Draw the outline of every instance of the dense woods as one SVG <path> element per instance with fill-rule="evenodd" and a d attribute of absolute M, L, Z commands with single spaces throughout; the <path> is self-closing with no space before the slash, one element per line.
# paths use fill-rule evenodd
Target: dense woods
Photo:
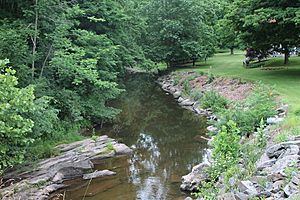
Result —
<path fill-rule="evenodd" d="M 180 62 L 204 60 L 213 55 L 217 48 L 227 48 L 231 49 L 251 46 L 263 50 L 274 48 L 287 52 L 289 48 L 299 44 L 299 0 L 276 1 L 242 0 L 207 0 L 203 1 L 191 0 L 84 0 L 33 0 L 0 0 L 0 57 L 1 61 L 0 86 L 0 172 L 24 161 L 24 159 L 32 160 L 56 154 L 51 147 L 55 144 L 79 139 L 78 131 L 93 124 L 112 120 L 120 111 L 108 106 L 107 102 L 118 97 L 123 90 L 117 84 L 118 79 L 124 75 L 126 68 L 141 68 L 147 70 L 154 70 L 159 62 L 171 67 Z"/>

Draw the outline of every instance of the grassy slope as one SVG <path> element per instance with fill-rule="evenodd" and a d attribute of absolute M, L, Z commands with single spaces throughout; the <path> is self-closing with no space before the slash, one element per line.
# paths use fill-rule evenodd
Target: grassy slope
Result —
<path fill-rule="evenodd" d="M 286 69 L 276 70 L 261 70 L 260 68 L 252 69 L 246 69 L 242 66 L 242 62 L 244 58 L 242 51 L 234 55 L 229 55 L 228 53 L 218 54 L 212 58 L 208 60 L 206 64 L 204 63 L 199 63 L 198 67 L 194 68 L 185 68 L 179 70 L 191 70 L 209 72 L 213 74 L 228 77 L 233 77 L 240 78 L 246 80 L 256 81 L 260 81 L 265 84 L 267 84 L 274 87 L 275 89 L 291 107 L 290 109 L 293 114 L 300 109 L 300 57 L 290 57 L 290 63 L 286 66 L 283 65 L 283 58 L 274 58 L 270 59 L 266 65 L 266 67 L 283 67 Z"/>

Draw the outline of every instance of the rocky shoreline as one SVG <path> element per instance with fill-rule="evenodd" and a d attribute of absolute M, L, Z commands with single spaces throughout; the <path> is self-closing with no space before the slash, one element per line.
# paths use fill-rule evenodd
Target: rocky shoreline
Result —
<path fill-rule="evenodd" d="M 44 161 L 39 162 L 35 168 L 28 172 L 15 172 L 6 174 L 4 178 L 7 180 L 4 188 L 0 189 L 0 198 L 4 200 L 18 199 L 35 200 L 41 200 L 48 199 L 50 194 L 65 187 L 64 181 L 76 178 L 82 178 L 86 180 L 93 179 L 98 177 L 111 176 L 116 173 L 108 170 L 96 171 L 93 170 L 94 166 L 93 161 L 109 158 L 121 155 L 127 155 L 132 153 L 131 149 L 125 145 L 117 142 L 107 136 L 100 136 L 96 138 L 86 139 L 85 140 L 69 144 L 65 144 L 57 146 L 58 151 L 61 152 L 59 156 L 43 160 Z"/>
<path fill-rule="evenodd" d="M 248 180 L 237 180 L 233 177 L 231 178 L 232 186 L 234 186 L 238 181 L 238 187 L 233 189 L 229 192 L 220 195 L 215 199 L 226 200 L 245 200 L 262 197 L 267 200 L 296 199 L 300 199 L 299 193 L 300 189 L 300 161 L 299 151 L 300 143 L 300 138 L 295 137 L 293 141 L 285 142 L 278 144 L 273 144 L 272 139 L 273 131 L 272 133 L 271 125 L 277 124 L 283 121 L 287 114 L 288 105 L 284 105 L 277 109 L 278 114 L 275 116 L 267 119 L 267 123 L 264 132 L 268 137 L 268 142 L 263 154 L 255 166 L 255 175 Z M 217 120 L 217 118 L 212 111 L 199 108 L 199 102 L 187 96 L 182 95 L 182 88 L 175 84 L 174 78 L 170 75 L 166 75 L 159 78 L 158 82 L 161 86 L 163 90 L 172 95 L 179 105 L 194 112 L 196 115 L 204 115 L 210 120 Z M 181 190 L 191 192 L 195 191 L 202 181 L 207 180 L 207 176 L 205 173 L 205 169 L 210 166 L 213 161 L 211 159 L 211 149 L 207 150 L 208 159 L 193 168 L 190 173 L 182 177 Z M 222 178 L 219 179 L 218 184 L 221 189 L 225 187 L 222 182 Z M 210 126 L 207 130 L 214 132 L 219 131 L 214 127 Z M 189 197 L 185 199 L 193 199 Z M 241 164 L 241 171 L 243 166 Z"/>
<path fill-rule="evenodd" d="M 157 81 L 161 86 L 164 91 L 172 95 L 173 95 L 174 99 L 177 101 L 180 106 L 193 112 L 198 115 L 202 115 L 207 117 L 208 120 L 212 120 L 216 119 L 216 117 L 211 110 L 207 109 L 202 109 L 198 107 L 200 106 L 198 102 L 191 99 L 182 95 L 182 92 L 180 88 L 174 85 L 174 80 L 173 80 L 171 75 L 164 75 L 166 76 L 159 77 Z"/>

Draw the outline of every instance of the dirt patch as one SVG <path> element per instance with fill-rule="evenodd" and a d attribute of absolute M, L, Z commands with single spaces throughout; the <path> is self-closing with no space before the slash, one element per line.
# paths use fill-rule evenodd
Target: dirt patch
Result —
<path fill-rule="evenodd" d="M 239 101 L 243 100 L 248 97 L 254 88 L 254 84 L 253 83 L 245 82 L 241 82 L 243 81 L 237 79 L 217 78 L 212 79 L 209 77 L 205 75 L 201 75 L 194 72 L 190 73 L 184 72 L 176 75 L 180 77 L 179 86 L 183 86 L 184 81 L 190 79 L 189 84 L 192 88 L 196 90 L 203 91 L 213 90 L 217 92 L 222 96 L 229 100 L 234 101 Z"/>

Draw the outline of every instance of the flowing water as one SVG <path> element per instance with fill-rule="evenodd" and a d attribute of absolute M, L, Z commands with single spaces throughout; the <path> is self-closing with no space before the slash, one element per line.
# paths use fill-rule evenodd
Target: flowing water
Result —
<path fill-rule="evenodd" d="M 161 90 L 159 86 L 152 77 L 145 75 L 133 75 L 126 78 L 124 85 L 126 91 L 119 100 L 113 103 L 113 106 L 122 110 L 116 122 L 110 126 L 105 127 L 95 132 L 100 135 L 105 134 L 133 148 L 135 152 L 130 156 L 126 156 L 97 161 L 96 164 L 96 169 L 100 170 L 107 169 L 117 172 L 115 176 L 100 178 L 90 181 L 74 180 L 69 182 L 70 186 L 65 191 L 65 199 L 80 200 L 85 196 L 85 200 L 133 200 L 137 199 L 146 200 L 163 200 L 184 199 L 185 194 L 181 192 L 179 188 L 181 180 L 181 176 L 187 174 L 193 166 L 199 163 L 203 160 L 204 150 L 206 146 L 206 141 L 202 140 L 201 136 L 205 134 L 206 128 L 206 118 L 195 116 L 192 112 L 179 107 L 172 97 Z"/>

